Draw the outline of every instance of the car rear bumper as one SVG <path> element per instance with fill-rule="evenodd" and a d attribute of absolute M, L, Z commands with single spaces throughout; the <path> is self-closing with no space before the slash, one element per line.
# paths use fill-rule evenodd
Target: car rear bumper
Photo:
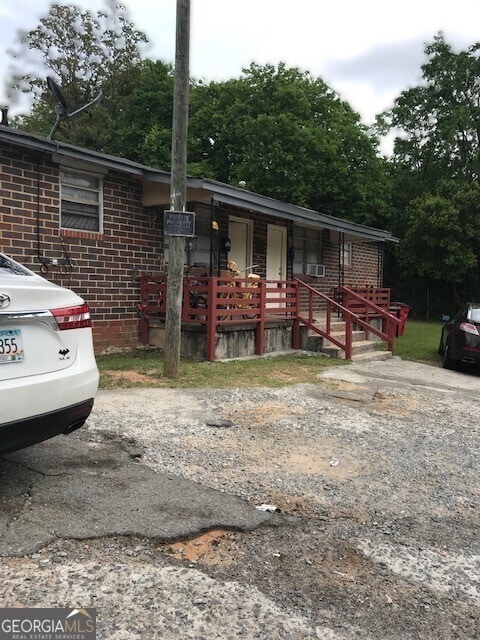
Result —
<path fill-rule="evenodd" d="M 475 365 L 480 365 L 480 347 L 478 346 L 464 345 L 460 351 L 456 355 L 458 359 L 463 363 Z"/>
<path fill-rule="evenodd" d="M 98 387 L 99 375 L 95 360 L 90 358 L 85 362 L 80 356 L 73 365 L 67 369 L 50 373 L 7 380 L 0 380 L 0 428 L 5 423 L 29 419 L 36 416 L 56 412 L 68 407 L 77 405 L 95 396 Z M 0 365 L 1 366 L 15 366 L 14 364 Z"/>
<path fill-rule="evenodd" d="M 66 434 L 82 426 L 90 414 L 95 400 L 91 398 L 83 402 L 54 411 L 32 417 L 11 422 L 0 425 L 0 454 L 5 454 L 37 443 L 60 434 Z"/>

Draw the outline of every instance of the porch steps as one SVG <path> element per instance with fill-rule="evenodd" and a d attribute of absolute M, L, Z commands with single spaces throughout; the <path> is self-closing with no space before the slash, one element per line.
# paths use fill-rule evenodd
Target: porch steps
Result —
<path fill-rule="evenodd" d="M 390 358 L 392 354 L 387 350 L 379 350 L 379 341 L 360 341 L 354 342 L 352 346 L 352 361 L 385 360 Z M 322 352 L 331 357 L 342 359 L 345 359 L 345 352 L 334 344 L 330 343 L 322 348 Z"/>
<path fill-rule="evenodd" d="M 375 361 L 386 360 L 392 357 L 392 353 L 387 350 L 378 349 L 381 344 L 378 340 L 367 340 L 365 330 L 354 330 L 352 333 L 352 361 Z M 309 330 L 307 348 L 312 351 L 324 353 L 329 356 L 334 358 L 345 359 L 345 352 L 330 341 L 325 339 L 317 333 Z M 331 335 L 342 342 L 345 342 L 345 321 L 331 321 Z M 325 318 L 317 318 L 316 323 L 321 329 L 325 329 Z"/>

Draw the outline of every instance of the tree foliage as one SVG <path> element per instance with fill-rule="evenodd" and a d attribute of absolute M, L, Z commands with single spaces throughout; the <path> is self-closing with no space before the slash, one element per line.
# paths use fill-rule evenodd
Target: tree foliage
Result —
<path fill-rule="evenodd" d="M 287 68 L 284 64 L 259 66 L 253 63 L 239 79 L 196 86 L 192 89 L 189 158 L 197 172 L 231 184 L 245 181 L 248 189 L 286 201 L 321 210 L 330 214 L 373 224 L 384 219 L 388 189 L 384 165 L 376 154 L 377 140 L 368 136 L 356 113 L 321 80 L 295 68 Z"/>
<path fill-rule="evenodd" d="M 422 83 L 399 94 L 391 110 L 378 117 L 378 125 L 397 131 L 393 156 L 390 161 L 392 184 L 392 231 L 403 239 L 397 252 L 399 270 L 393 264 L 391 284 L 395 285 L 399 278 L 403 283 L 403 297 L 413 301 L 421 284 L 428 290 L 432 285 L 446 304 L 449 296 L 457 304 L 480 293 L 478 281 L 480 211 L 478 206 L 480 173 L 480 42 L 456 53 L 440 32 L 425 48 L 426 61 L 422 66 Z"/>
<path fill-rule="evenodd" d="M 428 281 L 440 282 L 450 286 L 454 302 L 458 305 L 467 298 L 476 298 L 480 293 L 480 259 L 480 185 L 475 182 L 464 184 L 457 181 L 446 181 L 439 184 L 434 192 L 413 200 L 409 209 L 408 228 L 399 248 L 399 260 L 405 276 L 411 278 L 411 282 L 419 278 Z"/>
<path fill-rule="evenodd" d="M 424 49 L 428 60 L 422 67 L 422 84 L 401 93 L 390 112 L 383 114 L 384 121 L 392 128 L 400 129 L 401 135 L 395 140 L 394 159 L 415 174 L 428 191 L 439 181 L 450 179 L 466 181 L 480 181 L 480 42 L 456 54 L 440 32 Z"/>
<path fill-rule="evenodd" d="M 54 108 L 55 102 L 46 85 L 46 76 L 51 75 L 59 83 L 71 112 L 90 101 L 101 87 L 105 97 L 99 105 L 74 120 L 63 123 L 58 133 L 59 138 L 96 149 L 102 148 L 104 142 L 109 138 L 111 122 L 122 109 L 126 98 L 132 89 L 133 75 L 136 63 L 140 61 L 142 44 L 147 42 L 146 35 L 137 30 L 129 20 L 125 7 L 113 1 L 107 3 L 106 8 L 95 13 L 72 5 L 52 4 L 47 16 L 40 19 L 40 24 L 34 29 L 19 33 L 19 48 L 10 52 L 14 60 L 10 84 L 13 93 L 28 93 L 34 100 L 30 114 L 21 119 L 22 128 L 46 135 L 55 121 Z"/>
<path fill-rule="evenodd" d="M 122 110 L 117 113 L 112 124 L 113 134 L 108 146 L 109 153 L 126 157 L 132 160 L 168 171 L 170 169 L 173 108 L 173 69 L 171 65 L 158 61 L 145 60 L 136 65 L 132 72 L 131 88 Z"/>
<path fill-rule="evenodd" d="M 413 201 L 409 209 L 409 221 L 408 228 L 402 243 L 402 263 L 413 275 L 422 276 L 451 283 L 459 283 L 476 268 L 480 246 L 480 186 L 476 183 L 461 185 L 448 181 L 439 185 L 435 193 L 426 195 Z"/>
<path fill-rule="evenodd" d="M 192 81 L 189 132 L 189 171 L 232 184 L 245 181 L 249 189 L 283 200 L 368 224 L 384 226 L 388 209 L 389 185 L 385 164 L 377 155 L 377 142 L 360 123 L 358 115 L 321 80 L 297 69 L 252 64 L 240 78 L 206 85 Z M 173 67 L 159 61 L 141 60 L 140 49 L 146 38 L 128 19 L 125 8 L 111 0 L 106 10 L 94 13 L 64 4 L 52 4 L 49 13 L 36 28 L 22 34 L 12 83 L 16 91 L 33 93 L 35 100 L 30 114 L 22 119 L 21 128 L 46 136 L 54 123 L 54 99 L 46 88 L 46 75 L 52 75 L 59 83 L 72 111 L 90 101 L 101 87 L 105 97 L 100 103 L 77 118 L 62 123 L 55 136 L 64 141 L 122 156 L 163 169 L 170 167 L 173 90 Z"/>

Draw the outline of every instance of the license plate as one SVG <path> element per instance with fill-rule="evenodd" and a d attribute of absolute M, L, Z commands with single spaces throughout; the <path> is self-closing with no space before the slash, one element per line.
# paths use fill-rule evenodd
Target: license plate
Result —
<path fill-rule="evenodd" d="M 22 332 L 20 329 L 0 329 L 0 364 L 9 363 L 20 362 L 24 360 L 24 356 Z"/>

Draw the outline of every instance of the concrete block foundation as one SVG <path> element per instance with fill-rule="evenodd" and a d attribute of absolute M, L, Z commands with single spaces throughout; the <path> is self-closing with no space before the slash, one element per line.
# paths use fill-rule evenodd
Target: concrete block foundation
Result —
<path fill-rule="evenodd" d="M 256 328 L 254 323 L 249 325 L 235 325 L 218 327 L 215 340 L 215 359 L 217 360 L 256 355 Z M 181 330 L 181 355 L 200 360 L 206 360 L 206 331 L 205 326 L 184 324 Z M 280 323 L 268 323 L 265 327 L 265 354 L 280 351 L 292 350 L 292 336 L 293 330 L 292 323 L 278 322 Z M 149 345 L 163 350 L 165 343 L 165 327 L 163 323 L 151 319 L 149 326 Z"/>

